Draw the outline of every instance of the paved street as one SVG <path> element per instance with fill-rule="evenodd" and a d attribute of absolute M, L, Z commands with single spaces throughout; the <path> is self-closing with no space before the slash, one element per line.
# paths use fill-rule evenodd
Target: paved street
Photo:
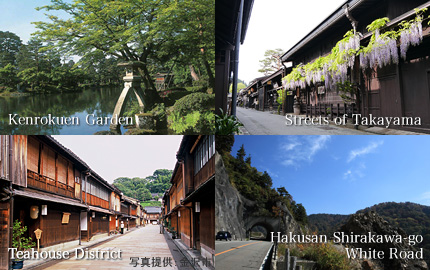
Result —
<path fill-rule="evenodd" d="M 260 267 L 269 250 L 272 243 L 268 241 L 256 241 L 253 240 L 249 241 L 230 241 L 226 242 L 222 241 L 216 241 L 216 269 L 230 270 L 247 269 L 260 269 Z"/>
<path fill-rule="evenodd" d="M 333 125 L 323 126 L 325 125 L 309 125 L 311 126 L 303 125 L 286 126 L 286 117 L 275 114 L 271 114 L 268 112 L 263 112 L 252 109 L 248 109 L 237 107 L 237 116 L 239 120 L 244 126 L 250 135 L 363 135 L 370 134 L 359 130 L 351 129 Z"/>
<path fill-rule="evenodd" d="M 44 266 L 43 269 L 61 270 L 62 269 L 78 269 L 82 270 L 89 269 L 109 269 L 113 270 L 120 269 L 166 269 L 173 270 L 177 269 L 184 270 L 192 270 L 193 268 L 186 264 L 182 255 L 170 239 L 166 239 L 164 234 L 159 234 L 159 225 L 148 225 L 143 227 L 95 247 L 90 250 L 110 250 L 114 251 L 120 249 L 122 252 L 122 260 L 76 260 L 74 257 L 49 266 L 49 267 Z M 152 265 L 153 259 L 158 257 L 161 258 L 161 267 Z M 138 257 L 139 259 L 136 267 L 130 264 L 132 257 Z M 148 262 L 150 266 L 146 266 L 142 267 L 142 258 L 149 258 Z M 168 263 L 166 258 L 171 258 L 172 265 L 164 266 L 164 262 Z"/>

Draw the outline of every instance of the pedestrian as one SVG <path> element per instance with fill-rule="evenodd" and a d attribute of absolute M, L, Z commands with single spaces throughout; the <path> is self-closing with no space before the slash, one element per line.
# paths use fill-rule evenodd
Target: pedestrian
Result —
<path fill-rule="evenodd" d="M 121 234 L 124 234 L 124 223 L 125 222 L 121 221 Z"/>

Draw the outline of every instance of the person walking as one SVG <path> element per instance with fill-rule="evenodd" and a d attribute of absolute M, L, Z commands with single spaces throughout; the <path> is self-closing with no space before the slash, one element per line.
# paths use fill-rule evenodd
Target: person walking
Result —
<path fill-rule="evenodd" d="M 124 223 L 125 222 L 121 221 L 121 226 L 120 224 L 121 228 L 121 234 L 124 234 Z"/>

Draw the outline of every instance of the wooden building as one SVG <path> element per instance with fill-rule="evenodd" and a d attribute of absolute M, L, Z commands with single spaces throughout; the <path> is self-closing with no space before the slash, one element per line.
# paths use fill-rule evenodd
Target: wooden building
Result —
<path fill-rule="evenodd" d="M 240 38 L 241 43 L 243 44 L 251 13 L 254 0 L 217 0 L 215 7 L 216 11 L 215 33 L 216 39 L 216 51 L 215 55 L 216 73 L 215 83 L 216 113 L 219 114 L 221 108 L 226 114 L 228 101 L 229 86 L 232 80 L 231 75 L 234 67 L 231 63 L 235 63 L 235 51 L 240 49 L 235 47 L 236 38 Z M 237 34 L 238 29 L 240 2 L 243 1 L 243 12 L 242 21 L 239 23 L 242 25 L 240 37 Z"/>
<path fill-rule="evenodd" d="M 184 136 L 179 150 L 177 154 L 177 162 L 172 175 L 171 182 L 171 187 L 164 197 L 165 219 L 172 229 L 177 232 L 178 237 L 189 247 L 199 250 L 203 257 L 207 258 L 213 261 L 215 250 L 215 192 L 215 140 L 214 135 L 205 136 L 201 135 L 199 136 Z"/>
<path fill-rule="evenodd" d="M 148 206 L 144 208 L 145 216 L 145 223 L 148 224 L 155 222 L 158 224 L 160 220 L 162 209 L 161 211 L 161 207 L 154 207 Z"/>
<path fill-rule="evenodd" d="M 121 209 L 121 199 L 123 195 L 123 194 L 119 189 L 114 186 L 113 185 L 114 190 L 111 192 L 110 207 L 112 214 L 110 217 L 109 224 L 109 231 L 111 232 L 120 230 Z"/>
<path fill-rule="evenodd" d="M 89 170 L 82 182 L 82 201 L 88 206 L 89 212 L 85 213 L 81 213 L 81 230 L 82 238 L 88 240 L 98 234 L 108 234 L 110 230 L 110 222 L 112 213 L 110 209 L 110 198 L 111 194 L 114 189 L 110 184 L 106 182 L 103 178 L 93 171 Z"/>
<path fill-rule="evenodd" d="M 2 135 L 0 138 L 0 269 L 2 270 L 9 269 L 9 262 L 8 249 L 11 244 L 12 231 L 11 229 L 13 222 L 13 212 L 12 203 L 14 199 L 13 192 L 13 187 L 25 186 L 26 182 L 26 154 L 27 143 L 26 136 L 10 136 Z"/>
<path fill-rule="evenodd" d="M 399 64 L 391 64 L 381 68 L 375 67 L 361 70 L 357 56 L 354 67 L 348 69 L 348 79 L 356 88 L 357 92 L 354 103 L 360 113 L 364 116 L 372 115 L 376 117 L 421 117 L 422 126 L 405 126 L 400 128 L 421 132 L 430 132 L 430 90 L 429 86 L 430 76 L 429 70 L 430 66 L 430 30 L 426 19 L 423 23 L 423 42 L 417 46 L 411 46 L 407 52 L 405 60 L 399 57 Z M 306 64 L 321 56 L 328 54 L 345 33 L 353 28 L 352 23 L 356 25 L 357 32 L 362 32 L 361 45 L 367 45 L 371 36 L 365 27 L 377 19 L 387 17 L 391 20 L 382 31 L 396 29 L 399 22 L 416 18 L 414 8 L 430 8 L 429 2 L 422 0 L 403 1 L 399 0 L 386 1 L 370 0 L 350 0 L 337 9 L 299 42 L 283 55 L 282 60 L 286 62 L 290 62 L 295 66 L 301 63 Z M 344 103 L 337 91 L 324 90 L 322 86 L 317 84 L 305 89 L 299 89 L 298 95 L 303 104 L 314 105 Z M 349 13 L 349 19 L 345 14 Z M 425 18 L 429 16 L 427 12 Z"/>

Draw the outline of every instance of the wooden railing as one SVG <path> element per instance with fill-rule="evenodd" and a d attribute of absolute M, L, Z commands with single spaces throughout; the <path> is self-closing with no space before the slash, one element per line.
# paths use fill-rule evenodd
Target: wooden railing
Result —
<path fill-rule="evenodd" d="M 354 104 L 345 104 L 347 103 L 340 104 L 338 103 L 334 105 L 332 104 L 320 104 L 316 105 L 308 104 L 302 104 L 301 109 L 302 112 L 306 112 L 306 117 L 323 116 L 330 118 L 332 120 L 336 117 L 341 117 L 346 114 L 350 119 L 352 116 L 352 114 L 356 114 L 359 113 L 358 110 L 357 106 Z"/>
<path fill-rule="evenodd" d="M 28 186 L 44 190 L 68 197 L 74 198 L 74 187 L 69 186 L 54 179 L 39 174 L 30 170 L 27 170 L 27 182 Z"/>
<path fill-rule="evenodd" d="M 87 199 L 89 205 L 103 207 L 101 208 L 109 209 L 109 202 L 107 201 L 90 194 L 88 194 L 86 195 L 84 191 L 82 192 L 82 196 L 84 203 Z"/>

